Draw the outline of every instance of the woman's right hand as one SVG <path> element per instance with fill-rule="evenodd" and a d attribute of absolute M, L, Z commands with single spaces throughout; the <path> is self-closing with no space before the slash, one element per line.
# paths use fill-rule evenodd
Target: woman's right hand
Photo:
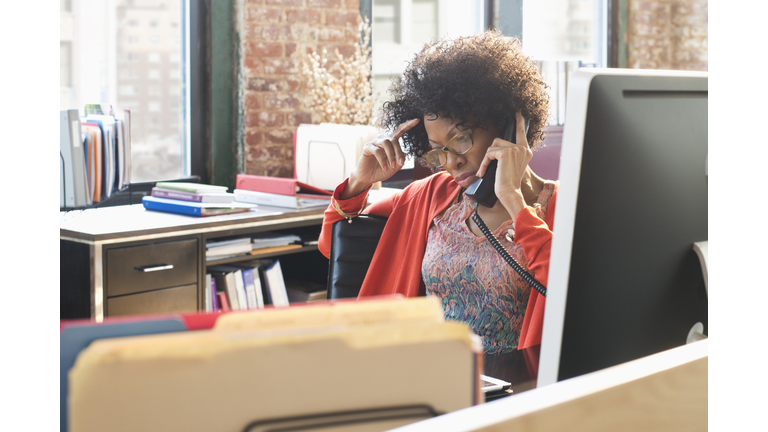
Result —
<path fill-rule="evenodd" d="M 386 180 L 396 173 L 404 165 L 406 156 L 400 145 L 399 140 L 406 132 L 414 127 L 419 123 L 420 119 L 416 118 L 399 125 L 393 133 L 380 135 L 372 141 L 366 144 L 363 148 L 362 154 L 355 169 L 351 173 L 347 187 L 341 195 L 341 199 L 347 199 L 358 195 L 376 182 Z"/>

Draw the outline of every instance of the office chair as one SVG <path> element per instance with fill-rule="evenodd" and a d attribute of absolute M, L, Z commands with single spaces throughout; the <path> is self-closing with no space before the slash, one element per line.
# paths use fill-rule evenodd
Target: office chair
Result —
<path fill-rule="evenodd" d="M 360 215 L 350 220 L 344 219 L 333 224 L 328 276 L 328 299 L 351 298 L 357 297 L 386 222 L 386 217 L 374 215 Z"/>

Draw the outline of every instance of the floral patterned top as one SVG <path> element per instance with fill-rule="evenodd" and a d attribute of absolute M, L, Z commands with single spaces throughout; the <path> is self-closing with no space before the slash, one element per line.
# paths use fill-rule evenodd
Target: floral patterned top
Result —
<path fill-rule="evenodd" d="M 467 323 L 476 335 L 482 338 L 484 351 L 491 354 L 508 352 L 516 349 L 531 288 L 503 259 L 484 236 L 478 237 L 470 231 L 466 222 L 475 210 L 475 202 L 462 193 L 462 198 L 435 218 L 428 234 L 427 247 L 422 265 L 422 275 L 428 296 L 436 296 L 441 300 L 446 319 Z M 508 232 L 513 239 L 514 220 L 508 220 L 492 232 L 514 259 L 526 270 L 528 261 L 524 255 L 522 245 L 516 245 L 507 238 Z M 555 186 L 555 182 L 546 182 L 533 208 L 540 219 L 544 220 Z"/>

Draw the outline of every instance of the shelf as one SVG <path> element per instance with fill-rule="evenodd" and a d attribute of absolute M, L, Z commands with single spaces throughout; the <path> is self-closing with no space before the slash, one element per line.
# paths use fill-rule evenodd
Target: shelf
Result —
<path fill-rule="evenodd" d="M 206 266 L 235 263 L 237 262 L 248 261 L 255 259 L 264 259 L 312 251 L 318 251 L 318 245 L 308 245 L 297 248 L 280 251 L 275 251 L 256 254 L 246 254 L 214 260 L 206 261 Z"/>

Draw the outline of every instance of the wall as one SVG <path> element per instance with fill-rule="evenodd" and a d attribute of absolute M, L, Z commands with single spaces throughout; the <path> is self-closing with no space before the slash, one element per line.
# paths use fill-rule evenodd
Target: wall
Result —
<path fill-rule="evenodd" d="M 240 126 L 243 145 L 244 171 L 248 174 L 293 177 L 293 134 L 300 123 L 312 123 L 312 116 L 302 105 L 303 87 L 301 78 L 302 58 L 314 50 L 319 52 L 326 47 L 331 54 L 337 47 L 344 56 L 351 54 L 357 37 L 358 0 L 239 0 L 237 17 L 238 23 L 240 62 L 239 81 L 243 119 Z"/>
<path fill-rule="evenodd" d="M 627 68 L 655 69 L 690 70 L 706 71 L 708 67 L 708 0 L 628 0 L 627 5 L 627 45 L 628 53 Z"/>

